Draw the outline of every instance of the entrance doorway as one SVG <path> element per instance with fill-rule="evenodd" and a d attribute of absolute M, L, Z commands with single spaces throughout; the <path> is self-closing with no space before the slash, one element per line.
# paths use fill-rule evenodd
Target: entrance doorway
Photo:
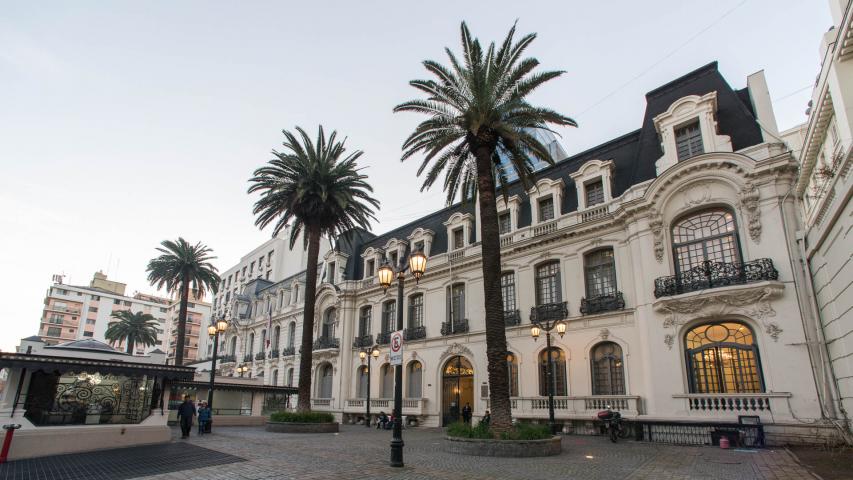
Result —
<path fill-rule="evenodd" d="M 454 422 L 462 420 L 462 409 L 467 404 L 471 404 L 473 409 L 474 369 L 469 361 L 461 356 L 455 356 L 447 361 L 443 370 L 442 389 L 442 425 L 446 426 Z"/>

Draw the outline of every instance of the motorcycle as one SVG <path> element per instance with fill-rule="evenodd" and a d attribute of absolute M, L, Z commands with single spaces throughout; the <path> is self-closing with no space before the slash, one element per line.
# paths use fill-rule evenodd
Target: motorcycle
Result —
<path fill-rule="evenodd" d="M 618 438 L 625 438 L 628 434 L 628 430 L 621 416 L 620 412 L 612 410 L 610 406 L 607 406 L 608 409 L 598 412 L 597 416 L 604 424 L 611 442 L 616 443 Z"/>

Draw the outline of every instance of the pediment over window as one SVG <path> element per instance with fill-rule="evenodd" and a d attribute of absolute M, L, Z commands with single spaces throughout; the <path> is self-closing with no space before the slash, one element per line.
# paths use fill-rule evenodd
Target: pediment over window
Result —
<path fill-rule="evenodd" d="M 448 247 L 448 251 L 463 248 L 470 244 L 471 234 L 473 229 L 474 215 L 467 213 L 455 212 L 448 220 L 442 223 L 447 228 Z"/>
<path fill-rule="evenodd" d="M 531 211 L 533 215 L 533 224 L 544 223 L 560 217 L 563 212 L 561 211 L 564 183 L 562 179 L 541 178 L 537 181 L 536 185 L 528 191 L 529 200 L 531 204 Z"/>
<path fill-rule="evenodd" d="M 717 92 L 713 91 L 701 96 L 693 95 L 683 97 L 673 102 L 666 111 L 656 116 L 653 120 L 660 139 L 663 155 L 656 163 L 657 175 L 679 162 L 699 153 L 722 152 L 733 152 L 731 138 L 726 135 L 720 135 L 716 118 L 717 104 Z"/>
<path fill-rule="evenodd" d="M 412 232 L 407 238 L 409 241 L 409 248 L 412 253 L 422 248 L 423 253 L 428 257 L 430 256 L 431 248 L 435 234 L 432 230 L 419 227 Z"/>
<path fill-rule="evenodd" d="M 612 179 L 614 167 L 614 162 L 611 160 L 602 160 L 594 159 L 586 162 L 575 172 L 569 176 L 575 181 L 578 203 L 578 210 L 582 211 L 599 204 L 609 202 L 612 198 Z"/>

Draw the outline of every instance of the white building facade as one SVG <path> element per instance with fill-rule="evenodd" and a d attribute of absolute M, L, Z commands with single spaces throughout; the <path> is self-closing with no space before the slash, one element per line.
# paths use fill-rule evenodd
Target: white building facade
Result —
<path fill-rule="evenodd" d="M 775 124 L 762 72 L 751 76 L 743 90 L 729 87 L 714 62 L 646 94 L 647 109 L 641 128 L 542 170 L 529 192 L 515 182 L 499 203 L 503 273 L 502 279 L 513 417 L 540 421 L 548 416 L 545 340 L 530 337 L 531 315 L 559 317 L 568 324 L 564 337 L 554 336 L 556 415 L 567 431 L 590 432 L 595 413 L 610 404 L 635 421 L 698 424 L 740 421 L 742 416 L 762 422 L 769 442 L 837 441 L 837 426 L 824 413 L 801 315 L 800 281 L 794 272 L 796 198 L 787 194 L 797 181 L 797 162 L 785 145 L 760 127 Z M 367 368 L 358 351 L 377 343 L 382 355 L 370 367 L 371 413 L 390 412 L 393 383 L 387 344 L 399 307 L 404 309 L 405 332 L 403 414 L 423 425 L 443 425 L 455 420 L 466 403 L 479 418 L 489 407 L 482 277 L 477 204 L 451 206 L 382 235 L 352 235 L 325 253 L 315 319 L 312 409 L 332 411 L 342 421 L 363 422 L 367 393 Z M 222 344 L 229 361 L 221 365 L 225 375 L 241 364 L 271 385 L 297 385 L 304 275 L 298 275 L 274 282 L 257 279 L 246 284 L 228 307 L 237 314 Z M 397 305 L 394 287 L 384 292 L 375 279 L 377 267 L 387 258 L 392 263 L 419 248 L 428 256 L 427 272 L 419 283 L 407 281 L 403 305 Z"/>

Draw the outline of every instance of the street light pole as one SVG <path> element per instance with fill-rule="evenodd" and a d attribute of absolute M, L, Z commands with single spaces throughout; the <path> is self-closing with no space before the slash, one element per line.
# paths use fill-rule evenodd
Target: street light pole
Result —
<path fill-rule="evenodd" d="M 219 318 L 221 319 L 208 327 L 208 333 L 212 338 L 214 343 L 213 346 L 209 384 L 207 406 L 212 416 L 213 396 L 215 383 L 216 367 L 218 352 L 219 334 L 225 332 L 228 325 L 224 318 Z"/>
<path fill-rule="evenodd" d="M 552 350 L 551 349 L 551 334 L 549 330 L 546 333 L 546 350 L 547 354 L 546 375 L 548 378 L 548 399 L 549 421 L 549 425 L 551 433 L 554 434 L 556 427 L 554 407 L 554 398 L 555 380 Z"/>
<path fill-rule="evenodd" d="M 371 380 L 371 357 L 374 359 L 378 358 L 380 351 L 375 347 L 370 347 L 366 348 L 362 348 L 359 352 L 359 356 L 362 360 L 367 362 L 367 371 L 366 414 L 365 424 L 369 429 L 370 425 L 370 402 Z"/>
<path fill-rule="evenodd" d="M 557 429 L 556 425 L 554 407 L 554 394 L 556 382 L 555 367 L 553 357 L 551 338 L 551 331 L 555 329 L 562 339 L 567 327 L 565 322 L 557 318 L 551 318 L 547 312 L 543 312 L 544 319 L 539 318 L 540 313 L 537 313 L 535 319 L 531 314 L 531 320 L 533 324 L 530 330 L 535 342 L 543 329 L 546 335 L 546 375 L 548 402 L 549 420 L 549 428 L 554 435 Z M 532 312 L 536 312 L 537 307 L 534 307 Z"/>

